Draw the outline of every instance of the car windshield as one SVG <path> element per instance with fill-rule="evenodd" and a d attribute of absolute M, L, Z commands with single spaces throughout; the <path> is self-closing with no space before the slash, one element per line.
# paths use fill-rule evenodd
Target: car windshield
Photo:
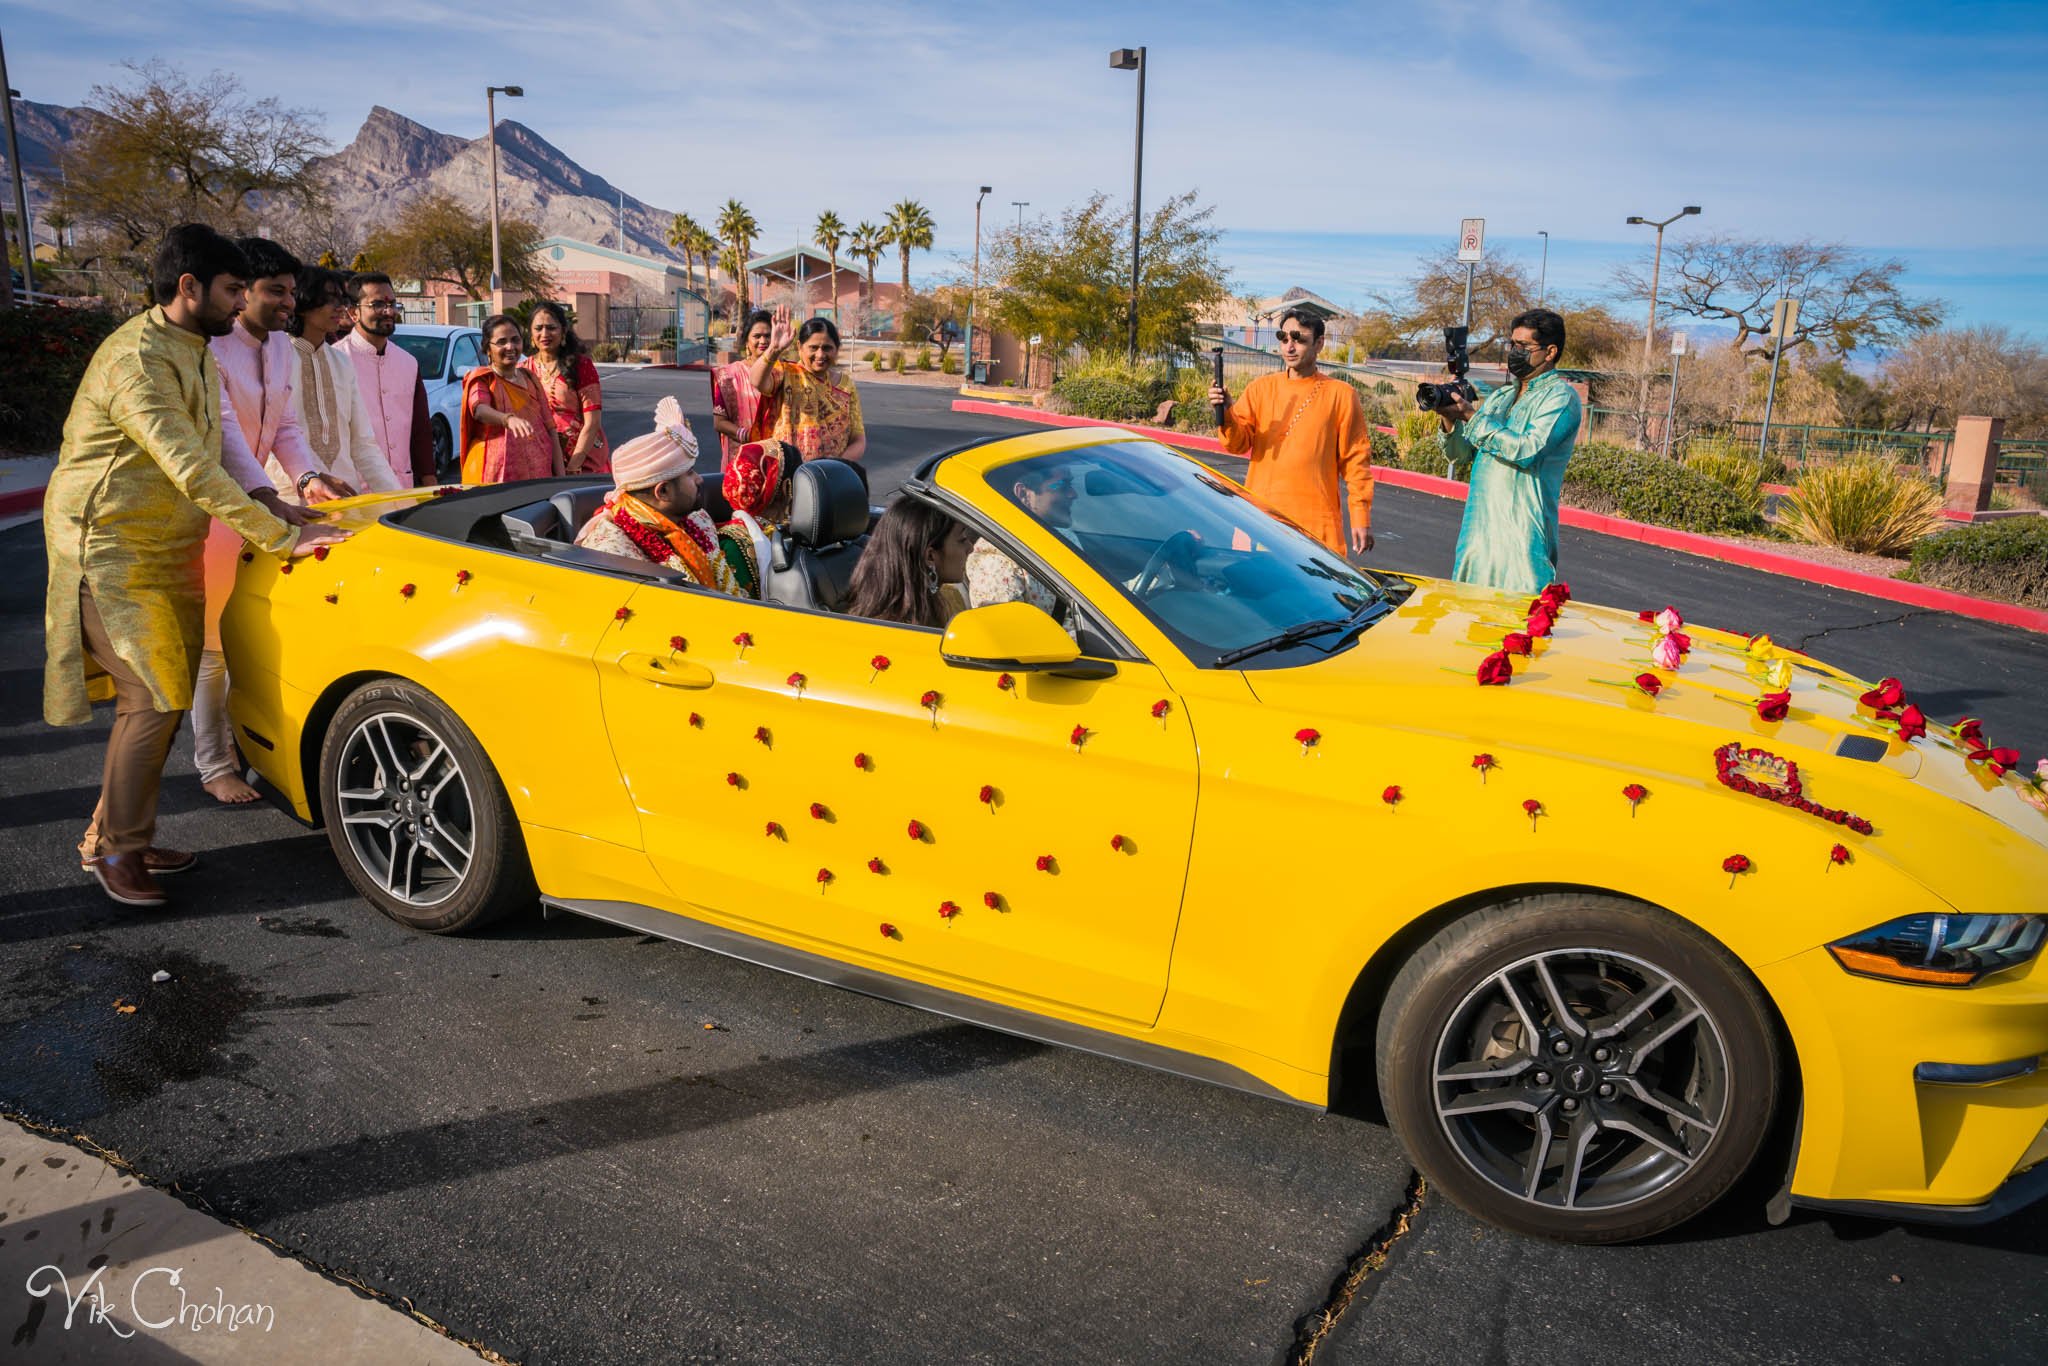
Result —
<path fill-rule="evenodd" d="M 400 332 L 393 335 L 392 340 L 400 346 L 418 361 L 422 375 L 431 378 L 438 379 L 444 371 L 448 337 L 438 335 Z"/>
<path fill-rule="evenodd" d="M 1078 448 L 998 465 L 986 475 L 989 485 L 1074 549 L 1097 573 L 1113 584 L 1198 666 L 1268 668 L 1296 665 L 1348 646 L 1361 628 L 1404 596 L 1408 584 L 1370 576 L 1195 462 L 1150 441 L 1133 440 Z"/>

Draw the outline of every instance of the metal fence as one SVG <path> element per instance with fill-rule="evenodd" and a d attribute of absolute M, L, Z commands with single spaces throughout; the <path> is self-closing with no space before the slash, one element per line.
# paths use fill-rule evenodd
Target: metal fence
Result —
<path fill-rule="evenodd" d="M 1832 464 L 1853 456 L 1877 455 L 1945 480 L 1953 433 L 1862 429 L 1773 423 L 1768 431 L 1767 452 L 1793 473 L 1811 466 Z M 1734 421 L 1684 433 L 1676 445 L 1681 452 L 1705 445 L 1731 445 L 1754 452 L 1765 439 L 1761 421 Z M 1633 440 L 1638 433 L 1639 419 L 1633 410 L 1592 407 L 1586 411 L 1585 438 Z"/>
<path fill-rule="evenodd" d="M 1996 486 L 2023 491 L 2035 502 L 2048 506 L 2048 440 L 2000 440 L 1994 482 Z"/>

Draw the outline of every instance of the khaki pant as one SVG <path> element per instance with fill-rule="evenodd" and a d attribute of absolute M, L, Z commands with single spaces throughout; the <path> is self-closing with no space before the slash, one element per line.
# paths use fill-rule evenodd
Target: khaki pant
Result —
<path fill-rule="evenodd" d="M 87 650 L 114 681 L 116 700 L 115 718 L 105 754 L 100 798 L 85 836 L 83 851 L 87 857 L 138 853 L 153 844 L 159 795 L 164 765 L 184 713 L 156 711 L 150 690 L 117 655 L 89 591 L 80 590 L 81 626 Z"/>
<path fill-rule="evenodd" d="M 195 685 L 192 718 L 194 734 L 194 757 L 202 784 L 237 774 L 241 769 L 227 709 L 229 678 L 224 656 L 217 650 L 202 651 Z"/>

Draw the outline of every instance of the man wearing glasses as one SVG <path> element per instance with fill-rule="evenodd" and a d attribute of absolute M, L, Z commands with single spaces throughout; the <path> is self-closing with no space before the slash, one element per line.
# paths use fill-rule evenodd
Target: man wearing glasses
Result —
<path fill-rule="evenodd" d="M 1281 315 L 1278 337 L 1284 371 L 1255 378 L 1233 405 L 1222 386 L 1211 386 L 1210 403 L 1228 406 L 1220 436 L 1226 450 L 1249 458 L 1245 486 L 1255 497 L 1342 556 L 1347 546 L 1339 482 L 1348 490 L 1350 521 L 1348 545 L 1352 555 L 1361 556 L 1372 550 L 1371 514 L 1373 492 L 1369 426 L 1353 385 L 1320 373 L 1316 364 L 1324 334 L 1324 320 L 1307 310 L 1289 310 Z"/>
<path fill-rule="evenodd" d="M 426 396 L 417 361 L 402 347 L 388 344 L 401 317 L 390 276 L 375 271 L 353 275 L 348 289 L 355 325 L 337 346 L 354 363 L 358 384 L 372 418 L 372 429 L 402 488 L 438 483 Z"/>
<path fill-rule="evenodd" d="M 1454 466 L 1471 465 L 1468 497 L 1454 560 L 1453 579 L 1531 594 L 1557 579 L 1560 486 L 1581 424 L 1581 400 L 1571 385 L 1554 371 L 1565 343 L 1565 321 L 1554 311 L 1534 308 L 1517 316 L 1512 322 L 1506 367 L 1513 382 L 1496 389 L 1477 405 L 1460 397 L 1437 412 L 1447 431 L 1445 449 Z"/>

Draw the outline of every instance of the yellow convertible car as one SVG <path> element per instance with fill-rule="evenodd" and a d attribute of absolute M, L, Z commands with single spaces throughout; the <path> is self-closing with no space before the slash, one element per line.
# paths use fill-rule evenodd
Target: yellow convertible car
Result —
<path fill-rule="evenodd" d="M 757 602 L 710 594 L 659 567 L 570 544 L 606 491 L 570 480 L 374 496 L 340 506 L 354 539 L 290 567 L 250 556 L 226 613 L 235 728 L 253 765 L 300 818 L 325 825 L 346 874 L 378 910 L 422 931 L 457 931 L 539 902 L 979 1023 L 1311 1106 L 1378 1105 L 1428 1180 L 1476 1215 L 1523 1233 L 1591 1243 L 1643 1238 L 1700 1213 L 1753 1168 L 1773 1204 L 1958 1222 L 1997 1217 L 2048 1191 L 2048 973 L 2040 965 L 2048 871 L 2048 799 L 1976 725 L 1930 726 L 1894 680 L 1875 687 L 1765 640 L 1687 627 L 1678 614 L 1582 606 L 1557 584 L 1537 600 L 1353 568 L 1198 462 L 1118 429 L 1083 429 L 988 440 L 928 459 L 904 489 L 965 523 L 1029 582 L 1025 598 L 963 610 L 943 632 L 851 617 L 842 609 L 871 518 L 862 483 L 838 461 L 803 466 Z"/>

